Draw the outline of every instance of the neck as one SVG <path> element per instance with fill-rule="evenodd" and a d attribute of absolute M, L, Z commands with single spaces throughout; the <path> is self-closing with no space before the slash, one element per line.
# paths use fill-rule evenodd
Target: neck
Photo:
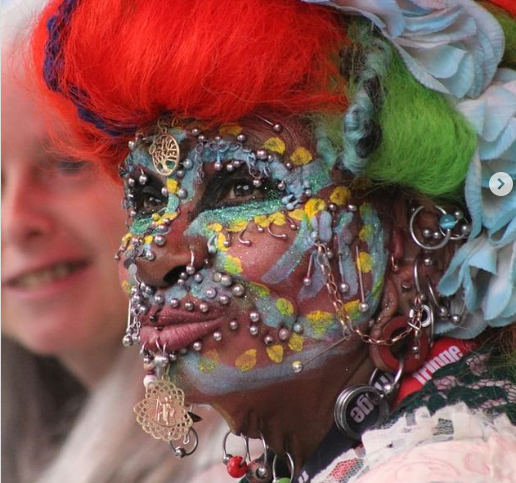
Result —
<path fill-rule="evenodd" d="M 294 459 L 297 474 L 332 427 L 334 406 L 339 393 L 349 385 L 366 383 L 373 369 L 373 365 L 368 358 L 368 353 L 362 344 L 356 344 L 360 348 L 352 359 L 349 354 L 342 356 L 334 356 L 331 361 L 327 361 L 319 368 L 300 374 L 293 374 L 290 382 L 247 393 L 239 393 L 226 397 L 215 406 L 225 417 L 233 433 L 246 435 L 252 438 L 260 438 L 261 433 L 272 451 L 280 455 L 288 451 Z"/>
<path fill-rule="evenodd" d="M 96 346 L 78 349 L 65 353 L 59 355 L 59 359 L 64 366 L 89 390 L 94 389 L 111 368 L 119 352 L 118 348 L 114 348 L 111 343 L 109 346 L 103 347 Z"/>

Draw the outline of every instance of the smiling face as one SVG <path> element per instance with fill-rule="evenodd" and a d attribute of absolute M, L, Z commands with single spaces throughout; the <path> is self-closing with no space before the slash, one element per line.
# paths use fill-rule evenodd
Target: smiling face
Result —
<path fill-rule="evenodd" d="M 74 164 L 53 155 L 48 149 L 49 141 L 46 129 L 25 94 L 15 87 L 9 78 L 2 84 L 2 243 L 2 332 L 34 352 L 57 356 L 86 353 L 96 360 L 106 352 L 116 353 L 126 317 L 127 303 L 120 288 L 117 273 L 113 263 L 113 255 L 124 226 L 124 217 L 120 207 L 118 190 L 113 184 L 101 178 L 88 163 Z"/>
<path fill-rule="evenodd" d="M 369 321 L 377 306 L 382 289 L 387 257 L 385 231 L 373 205 L 367 201 L 358 202 L 349 188 L 332 180 L 330 173 L 336 160 L 329 140 L 322 137 L 314 139 L 303 125 L 290 122 L 284 129 L 255 119 L 241 124 L 229 124 L 205 131 L 192 124 L 167 128 L 161 123 L 161 138 L 139 136 L 121 169 L 126 194 L 125 202 L 132 220 L 130 231 L 124 238 L 121 249 L 125 275 L 131 287 L 133 314 L 141 324 L 140 339 L 146 358 L 146 366 L 152 373 L 164 352 L 182 386 L 196 399 L 261 388 L 292 376 L 292 362 L 307 359 L 342 337 L 342 328 L 335 316 L 317 255 L 317 244 L 325 245 L 332 253 L 331 261 L 349 318 L 357 324 Z M 336 351 L 352 353 L 362 346 L 354 340 L 339 346 Z M 322 357 L 308 366 L 307 371 L 323 363 Z M 158 156 L 164 145 L 168 150 L 168 158 Z M 181 150 L 177 167 L 174 160 L 177 146 Z"/>

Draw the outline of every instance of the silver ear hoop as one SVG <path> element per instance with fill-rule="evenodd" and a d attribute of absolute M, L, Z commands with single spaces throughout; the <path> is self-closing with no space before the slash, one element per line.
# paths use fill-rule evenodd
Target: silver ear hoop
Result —
<path fill-rule="evenodd" d="M 285 454 L 286 458 L 290 471 L 290 478 L 289 483 L 293 483 L 294 479 L 295 471 L 295 464 L 293 458 L 290 453 L 286 451 Z M 278 483 L 283 479 L 277 476 L 276 466 L 277 466 L 278 455 L 275 454 L 272 463 L 272 476 L 273 478 L 272 483 Z"/>
<path fill-rule="evenodd" d="M 199 441 L 198 435 L 195 429 L 191 427 L 188 432 L 183 439 L 183 446 L 174 447 L 173 441 L 168 442 L 174 452 L 174 455 L 178 458 L 183 458 L 189 456 L 195 452 L 198 447 Z M 191 442 L 191 435 L 193 435 L 193 440 L 192 447 L 188 450 L 188 446 Z"/>
<path fill-rule="evenodd" d="M 414 243 L 424 250 L 434 251 L 442 248 L 447 245 L 450 240 L 452 236 L 452 230 L 448 227 L 444 233 L 440 226 L 440 232 L 435 232 L 444 236 L 441 241 L 435 245 L 427 245 L 420 241 L 416 235 L 414 225 L 415 220 L 417 216 L 424 208 L 423 206 L 419 206 L 419 207 L 415 209 L 410 218 L 409 226 L 410 234 Z M 436 205 L 436 207 L 444 216 L 449 214 L 442 208 Z"/>
<path fill-rule="evenodd" d="M 223 458 L 222 460 L 224 464 L 227 464 L 229 461 L 233 456 L 233 455 L 227 452 L 227 448 L 226 447 L 228 436 L 234 434 L 230 431 L 228 431 L 225 435 L 222 442 L 223 454 Z M 245 454 L 242 461 L 248 461 L 250 456 L 249 451 L 249 443 L 247 438 L 242 435 L 241 436 L 241 437 L 244 443 L 245 450 Z"/>

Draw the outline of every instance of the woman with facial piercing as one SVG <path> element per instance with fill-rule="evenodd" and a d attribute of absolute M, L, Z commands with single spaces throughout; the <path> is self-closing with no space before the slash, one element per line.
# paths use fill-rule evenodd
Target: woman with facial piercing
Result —
<path fill-rule="evenodd" d="M 214 406 L 228 422 L 228 432 L 221 440 L 221 459 L 229 475 L 246 483 L 329 482 L 516 482 L 516 190 L 511 190 L 516 172 L 516 9 L 512 1 L 434 0 L 190 0 L 57 0 L 50 2 L 36 25 L 32 41 L 33 64 L 46 104 L 53 106 L 75 136 L 69 152 L 91 156 L 122 183 L 129 226 L 118 251 L 122 279 L 130 291 L 130 311 L 123 345 L 141 347 L 147 394 L 133 409 L 144 432 L 172 447 L 177 458 L 190 457 L 204 437 L 196 405 Z M 260 451 L 249 450 L 249 438 L 260 440 Z"/>
<path fill-rule="evenodd" d="M 155 483 L 177 481 L 196 481 L 194 476 L 215 463 L 215 453 L 206 440 L 200 448 L 202 459 L 181 465 L 169 456 L 169 449 L 158 442 L 149 442 L 132 417 L 132 406 L 143 397 L 142 372 L 137 350 L 125 351 L 120 343 L 126 320 L 127 300 L 119 285 L 114 255 L 119 237 L 124 233 L 124 215 L 119 202 L 119 189 L 91 163 L 63 158 L 52 148 L 50 135 L 41 119 L 43 114 L 35 104 L 28 80 L 20 66 L 21 53 L 27 48 L 25 28 L 38 4 L 24 0 L 2 9 L 2 397 L 2 481 L 9 483 L 53 483 L 63 481 L 78 483 Z M 202 424 L 209 433 L 222 426 L 204 410 Z M 224 475 L 225 469 L 220 467 L 219 476 Z"/>

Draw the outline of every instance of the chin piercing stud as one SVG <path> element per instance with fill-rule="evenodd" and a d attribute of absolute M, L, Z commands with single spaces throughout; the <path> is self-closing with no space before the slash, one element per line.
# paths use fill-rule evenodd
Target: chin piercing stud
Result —
<path fill-rule="evenodd" d="M 225 274 L 221 276 L 220 280 L 220 284 L 225 287 L 229 287 L 232 285 L 233 281 L 231 276 L 227 274 Z"/>
<path fill-rule="evenodd" d="M 278 339 L 283 342 L 287 341 L 289 338 L 291 334 L 290 330 L 288 328 L 284 327 L 278 331 Z"/>
<path fill-rule="evenodd" d="M 216 289 L 211 288 L 206 291 L 206 296 L 211 299 L 213 299 L 217 296 L 217 292 Z"/>
<path fill-rule="evenodd" d="M 238 329 L 239 325 L 237 321 L 235 320 L 234 320 L 229 323 L 229 328 L 234 331 Z"/>
<path fill-rule="evenodd" d="M 192 344 L 192 349 L 197 352 L 200 352 L 202 349 L 202 343 L 201 341 L 197 341 Z"/>
<path fill-rule="evenodd" d="M 189 311 L 193 311 L 195 307 L 193 302 L 188 301 L 184 303 L 184 306 L 185 310 Z"/>
<path fill-rule="evenodd" d="M 270 335 L 266 335 L 264 338 L 264 341 L 265 345 L 270 345 L 274 342 L 274 338 Z"/>
<path fill-rule="evenodd" d="M 295 323 L 293 326 L 293 331 L 297 334 L 302 334 L 304 331 L 304 327 L 299 323 Z"/>
<path fill-rule="evenodd" d="M 233 286 L 232 290 L 232 294 L 237 297 L 241 297 L 244 295 L 245 291 L 244 287 L 241 284 L 237 284 Z"/>
<path fill-rule="evenodd" d="M 173 297 L 170 301 L 170 306 L 174 308 L 175 308 L 179 307 L 180 303 L 178 299 L 174 298 Z"/>
<path fill-rule="evenodd" d="M 253 322 L 255 323 L 260 321 L 260 315 L 258 312 L 254 311 L 251 311 L 249 315 L 251 322 Z"/>
<path fill-rule="evenodd" d="M 259 333 L 259 327 L 256 325 L 252 325 L 249 327 L 249 331 L 252 336 L 257 336 Z"/>
<path fill-rule="evenodd" d="M 227 305 L 229 303 L 229 299 L 228 296 L 224 295 L 221 295 L 218 300 L 222 305 Z"/>
<path fill-rule="evenodd" d="M 208 312 L 209 308 L 208 304 L 207 304 L 203 302 L 199 304 L 199 310 L 203 313 L 204 313 Z"/>
<path fill-rule="evenodd" d="M 213 333 L 213 337 L 215 341 L 221 341 L 222 339 L 222 333 L 219 331 L 217 331 Z"/>

